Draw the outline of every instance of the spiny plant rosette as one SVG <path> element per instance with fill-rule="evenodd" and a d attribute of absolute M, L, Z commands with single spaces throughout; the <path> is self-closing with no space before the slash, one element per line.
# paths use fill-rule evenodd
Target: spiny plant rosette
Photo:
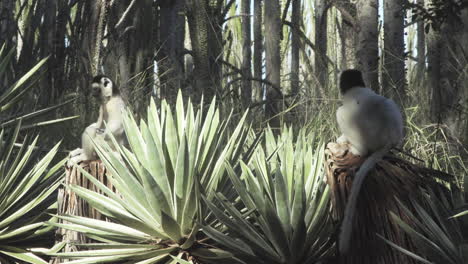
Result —
<path fill-rule="evenodd" d="M 159 111 L 153 101 L 149 106 L 146 121 L 142 120 L 138 126 L 131 114 L 124 112 L 124 125 L 129 144 L 129 149 L 120 145 L 117 152 L 110 151 L 110 147 L 96 141 L 95 145 L 99 156 L 112 176 L 108 178 L 117 191 L 118 195 L 81 169 L 83 174 L 104 193 L 100 194 L 75 185 L 68 187 L 104 215 L 111 219 L 113 223 L 71 215 L 58 217 L 71 223 L 69 224 L 53 224 L 59 227 L 82 232 L 99 243 L 79 245 L 87 250 L 70 253 L 58 253 L 53 256 L 77 259 L 69 263 L 178 263 L 173 257 L 178 257 L 198 263 L 228 263 L 222 259 L 229 259 L 233 256 L 206 243 L 207 238 L 200 230 L 197 223 L 203 222 L 210 212 L 201 206 L 201 192 L 208 197 L 214 197 L 213 192 L 225 189 L 233 189 L 226 186 L 229 182 L 225 172 L 225 163 L 236 164 L 244 155 L 250 128 L 244 125 L 245 114 L 239 121 L 234 129 L 230 133 L 231 114 L 226 120 L 221 120 L 219 111 L 215 105 L 215 100 L 207 107 L 208 111 L 204 113 L 205 106 L 201 104 L 196 112 L 189 101 L 185 110 L 181 94 L 179 94 L 174 113 L 164 100 Z"/>
<path fill-rule="evenodd" d="M 269 128 L 266 133 L 264 147 L 258 147 L 252 159 L 251 165 L 241 162 L 240 170 L 227 166 L 228 173 L 242 202 L 242 207 L 237 201 L 228 199 L 221 193 L 215 193 L 215 203 L 209 199 L 205 200 L 221 224 L 216 228 L 206 225 L 203 229 L 206 234 L 230 250 L 232 254 L 246 263 L 263 263 L 294 264 L 315 263 L 322 258 L 330 255 L 333 242 L 330 235 L 332 231 L 328 212 L 329 190 L 323 181 L 323 167 L 324 147 L 322 143 L 314 144 L 314 136 L 306 136 L 305 130 L 301 131 L 295 141 L 292 129 L 284 129 L 276 139 Z M 318 145 L 317 149 L 313 149 L 314 145 Z"/>

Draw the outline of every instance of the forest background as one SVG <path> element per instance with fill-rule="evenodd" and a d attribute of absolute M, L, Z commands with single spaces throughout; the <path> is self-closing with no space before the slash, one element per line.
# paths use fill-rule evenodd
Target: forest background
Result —
<path fill-rule="evenodd" d="M 208 102 L 215 96 L 223 105 L 223 109 L 234 109 L 239 113 L 248 108 L 255 113 L 256 124 L 277 127 L 284 122 L 303 127 L 321 118 L 321 123 L 334 123 L 333 113 L 339 99 L 336 84 L 340 71 L 349 67 L 363 70 L 366 83 L 373 89 L 395 100 L 418 125 L 443 127 L 450 142 L 456 145 L 457 152 L 462 152 L 468 143 L 468 97 L 467 72 L 468 14 L 465 1 L 451 0 L 384 1 L 380 0 L 292 0 L 274 1 L 240 0 L 128 0 L 116 1 L 2 0 L 0 4 L 0 40 L 13 58 L 6 67 L 0 89 L 4 89 L 18 76 L 22 75 L 44 58 L 49 58 L 23 103 L 17 105 L 4 120 L 38 109 L 62 103 L 70 99 L 74 101 L 55 113 L 55 118 L 78 115 L 78 119 L 47 129 L 47 139 L 53 142 L 64 138 L 63 147 L 68 149 L 76 147 L 82 128 L 96 119 L 97 109 L 89 91 L 91 76 L 101 73 L 107 74 L 119 84 L 124 99 L 137 114 L 147 107 L 150 97 L 174 102 L 178 90 L 197 103 L 203 95 Z"/>
<path fill-rule="evenodd" d="M 393 224 L 416 238 L 418 250 L 410 248 L 403 254 L 419 254 L 433 263 L 467 263 L 468 144 L 468 0 L 87 0 L 0 0 L 0 263 L 19 260 L 41 263 L 57 256 L 71 257 L 57 252 L 66 245 L 60 242 L 51 250 L 56 218 L 57 190 L 62 187 L 65 171 L 62 165 L 69 151 L 79 146 L 82 130 L 97 119 L 98 103 L 89 90 L 92 77 L 104 73 L 116 82 L 132 114 L 124 116 L 130 151 L 119 149 L 124 161 L 98 147 L 102 161 L 111 172 L 114 186 L 126 199 L 113 194 L 112 190 L 95 182 L 107 196 L 72 184 L 66 186 L 115 222 L 113 230 L 77 217 L 57 216 L 75 224 L 63 228 L 87 232 L 93 238 L 107 243 L 99 253 L 110 263 L 129 261 L 177 263 L 176 256 L 197 263 L 212 263 L 203 257 L 205 249 L 227 259 L 240 258 L 246 263 L 317 263 L 335 254 L 335 224 L 329 215 L 330 193 L 323 181 L 325 160 L 324 145 L 339 136 L 334 114 L 341 101 L 337 85 L 340 71 L 351 68 L 361 69 L 368 87 L 398 102 L 405 117 L 405 153 L 404 158 L 429 175 L 427 168 L 435 169 L 444 176 L 425 178 L 442 185 L 443 194 L 416 188 L 406 191 L 413 179 L 422 187 L 418 177 L 411 177 L 382 192 L 392 196 L 402 190 L 424 199 L 407 201 L 417 212 L 402 220 L 392 215 Z M 72 257 L 83 258 L 82 263 L 102 263 L 92 257 L 85 250 Z M 390 186 L 393 178 L 387 176 L 381 186 Z M 418 225 L 408 230 L 407 222 Z M 238 234 L 234 243 L 229 236 Z M 41 136 L 36 142 L 30 135 Z M 44 240 L 36 239 L 45 233 Z"/>

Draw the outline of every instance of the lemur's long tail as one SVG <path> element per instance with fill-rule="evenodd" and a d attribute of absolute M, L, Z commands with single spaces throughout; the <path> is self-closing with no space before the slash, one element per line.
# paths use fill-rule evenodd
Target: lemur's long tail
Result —
<path fill-rule="evenodd" d="M 348 199 L 344 214 L 344 217 L 341 225 L 339 239 L 338 243 L 339 249 L 340 254 L 346 254 L 349 249 L 354 217 L 356 209 L 357 199 L 361 188 L 365 178 L 368 173 L 376 164 L 380 160 L 384 157 L 384 155 L 390 151 L 392 145 L 388 144 L 383 148 L 371 154 L 365 161 L 361 166 L 357 173 L 355 174 L 352 186 L 350 195 Z"/>

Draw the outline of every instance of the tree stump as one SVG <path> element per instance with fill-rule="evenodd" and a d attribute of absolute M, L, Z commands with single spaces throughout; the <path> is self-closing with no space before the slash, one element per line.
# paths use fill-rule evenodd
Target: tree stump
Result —
<path fill-rule="evenodd" d="M 61 187 L 58 192 L 58 208 L 57 210 L 59 215 L 69 215 L 89 217 L 95 219 L 104 220 L 108 221 L 108 219 L 102 215 L 96 210 L 88 205 L 89 204 L 79 197 L 73 192 L 65 187 Z M 67 242 L 61 252 L 73 252 L 78 251 L 77 245 L 92 242 L 85 235 L 74 231 L 58 228 L 56 231 L 56 243 Z M 80 163 L 79 166 L 115 192 L 115 189 L 107 177 L 110 176 L 101 160 L 95 160 L 93 161 L 85 161 Z M 83 175 L 77 167 L 65 167 L 66 172 L 65 181 L 65 185 L 69 185 L 74 184 L 99 193 L 103 193 Z M 49 262 L 52 264 L 62 263 L 65 259 L 54 258 Z M 59 223 L 68 223 L 67 221 L 59 220 Z"/>
<path fill-rule="evenodd" d="M 401 201 L 410 210 L 414 210 L 409 200 L 410 196 L 417 199 L 420 188 L 441 186 L 434 178 L 446 178 L 447 174 L 417 166 L 395 156 L 383 158 L 367 176 L 364 182 L 358 198 L 357 209 L 353 225 L 353 230 L 351 238 L 351 246 L 347 255 L 340 255 L 334 263 L 359 264 L 394 264 L 419 263 L 392 248 L 375 234 L 379 234 L 394 243 L 413 252 L 417 252 L 410 237 L 403 232 L 390 216 L 390 211 L 398 215 L 402 220 L 407 222 L 408 218 L 403 212 L 397 200 Z M 329 143 L 326 152 L 327 157 L 326 166 L 326 180 L 331 189 L 332 217 L 338 226 L 341 222 L 346 205 L 347 200 L 350 193 L 354 175 L 365 159 L 351 154 L 346 144 Z"/>

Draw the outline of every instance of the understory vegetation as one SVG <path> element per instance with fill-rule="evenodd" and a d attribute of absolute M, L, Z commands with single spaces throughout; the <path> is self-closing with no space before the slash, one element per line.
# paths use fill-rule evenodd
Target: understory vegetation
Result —
<path fill-rule="evenodd" d="M 410 191 L 410 202 L 394 199 L 401 211 L 387 213 L 414 245 L 409 249 L 384 234 L 378 234 L 380 241 L 420 263 L 468 264 L 468 35 L 468 2 L 464 0 L 258 0 L 0 0 L 0 263 L 26 263 L 43 264 L 58 259 L 67 263 L 184 264 L 320 264 L 333 263 L 337 254 L 336 242 L 339 225 L 331 215 L 332 191 L 326 181 L 327 144 L 339 136 L 335 113 L 341 102 L 337 83 L 341 71 L 352 68 L 361 70 L 368 87 L 394 100 L 401 108 L 405 121 L 405 139 L 398 156 L 418 167 L 441 171 L 449 180 L 431 179 L 443 188 L 422 187 Z M 96 189 L 65 183 L 67 154 L 79 146 L 83 130 L 97 119 L 98 103 L 90 92 L 90 79 L 99 74 L 106 74 L 116 83 L 127 107 L 124 114 L 124 129 L 129 142 L 113 151 L 109 145 L 95 142 L 98 156 L 110 176 L 105 184 L 80 167 L 79 171 Z M 73 192 L 107 219 L 103 220 L 57 213 L 63 201 L 57 199 L 59 191 Z M 90 243 L 78 244 L 74 241 L 60 241 L 56 229 L 80 232 Z M 71 244 L 77 251 L 63 252 Z"/>

